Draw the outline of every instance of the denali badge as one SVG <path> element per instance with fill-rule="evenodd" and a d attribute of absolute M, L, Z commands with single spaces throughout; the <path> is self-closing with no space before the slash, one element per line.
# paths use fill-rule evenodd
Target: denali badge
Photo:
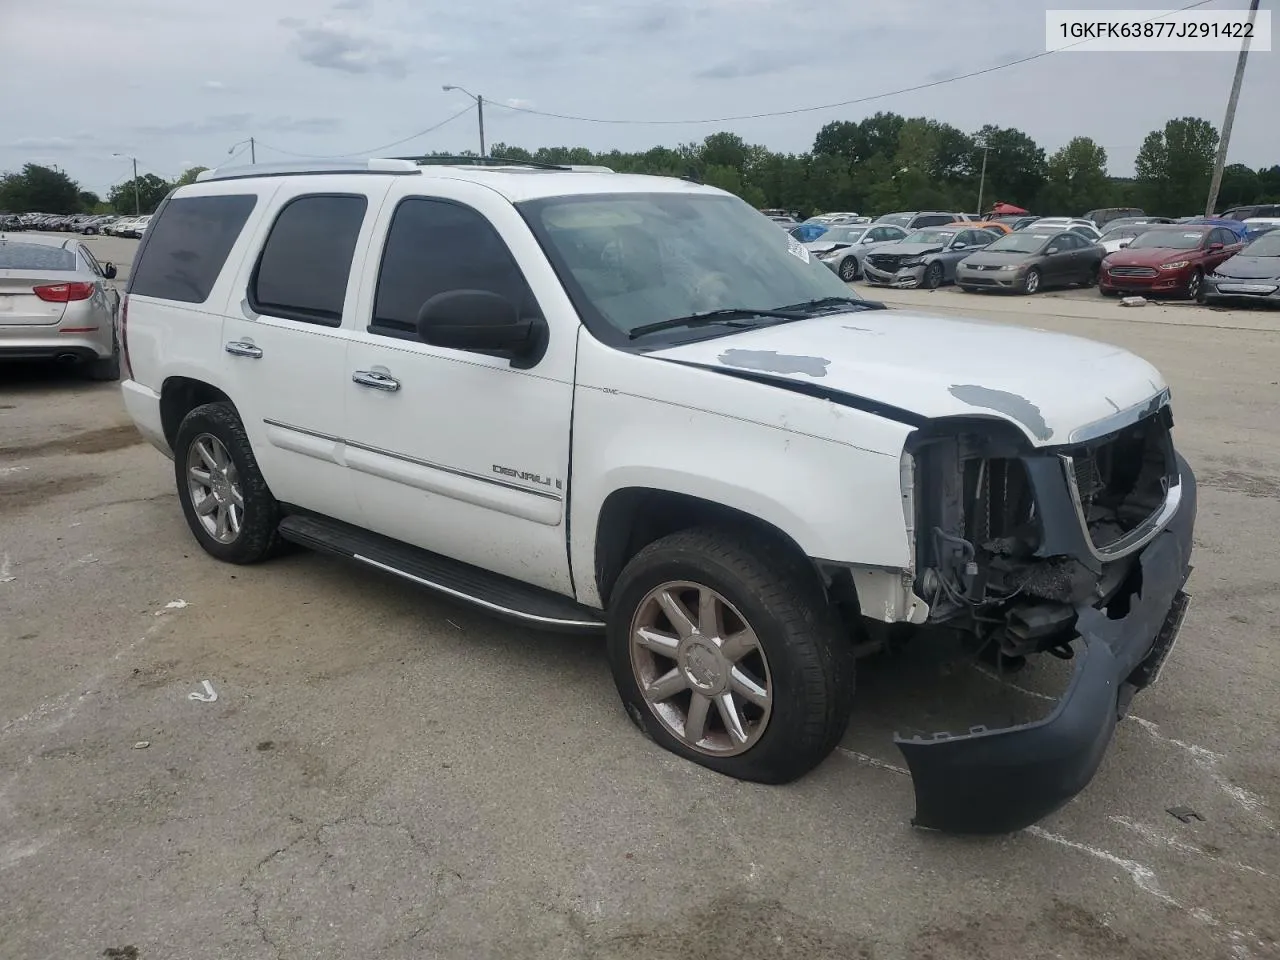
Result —
<path fill-rule="evenodd" d="M 549 478 L 544 478 L 540 474 L 520 471 L 511 468 L 493 464 L 492 468 L 495 473 L 515 479 L 529 482 L 548 487 L 554 482 Z M 561 489 L 561 481 L 555 479 L 554 484 L 557 489 Z"/>

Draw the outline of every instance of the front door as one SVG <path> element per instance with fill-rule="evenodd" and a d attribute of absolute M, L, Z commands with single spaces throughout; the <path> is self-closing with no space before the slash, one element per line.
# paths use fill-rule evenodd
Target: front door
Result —
<path fill-rule="evenodd" d="M 358 251 L 367 247 L 375 215 L 388 186 L 374 178 L 351 178 L 340 191 L 318 193 L 314 185 L 285 178 L 276 198 L 282 202 L 273 221 L 262 226 L 258 238 L 241 265 L 223 327 L 223 367 L 263 476 L 277 499 L 355 524 L 361 520 L 347 470 L 342 462 L 341 432 L 345 417 L 346 385 L 350 380 L 346 358 L 348 331 L 342 321 L 354 307 L 355 283 L 348 283 Z"/>
<path fill-rule="evenodd" d="M 432 180 L 430 197 L 422 196 L 421 181 L 394 185 L 379 219 L 361 288 L 357 327 L 348 346 L 344 388 L 347 409 L 345 458 L 367 527 L 431 551 L 572 596 L 565 527 L 577 317 L 527 226 L 510 203 L 486 187 L 461 181 Z M 543 316 L 550 327 L 545 352 L 532 366 L 491 354 L 428 345 L 416 336 L 417 316 L 424 303 L 442 292 L 477 289 L 500 294 L 518 307 L 523 317 Z"/>

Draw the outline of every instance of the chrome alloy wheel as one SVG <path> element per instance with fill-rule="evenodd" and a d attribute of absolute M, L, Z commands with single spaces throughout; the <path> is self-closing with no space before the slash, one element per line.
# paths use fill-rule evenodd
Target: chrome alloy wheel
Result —
<path fill-rule="evenodd" d="M 768 663 L 757 635 L 735 607 L 713 589 L 693 582 L 666 582 L 652 589 L 638 606 L 630 631 L 630 658 L 637 685 L 651 711 L 671 734 L 694 751 L 713 756 L 739 755 L 754 746 L 768 726 L 774 697 Z"/>
<path fill-rule="evenodd" d="M 206 532 L 219 543 L 230 544 L 236 540 L 242 528 L 244 513 L 244 500 L 236 467 L 223 443 L 211 434 L 205 433 L 197 436 L 189 446 L 186 461 L 189 496 L 197 518 Z"/>

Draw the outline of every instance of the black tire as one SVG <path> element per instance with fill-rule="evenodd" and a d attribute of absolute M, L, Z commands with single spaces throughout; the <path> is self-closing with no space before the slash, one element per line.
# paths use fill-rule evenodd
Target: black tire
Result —
<path fill-rule="evenodd" d="M 857 279 L 859 272 L 858 261 L 853 257 L 847 257 L 840 262 L 838 273 L 840 279 L 846 282 L 851 282 Z"/>
<path fill-rule="evenodd" d="M 120 356 L 118 348 L 113 349 L 112 355 L 106 358 L 99 358 L 86 363 L 84 369 L 85 376 L 93 381 L 108 382 L 118 381 L 120 377 Z"/>
<path fill-rule="evenodd" d="M 174 443 L 174 466 L 178 497 L 192 533 L 205 551 L 218 560 L 235 564 L 252 564 L 267 559 L 281 551 L 283 543 L 278 531 L 281 514 L 280 508 L 262 475 L 240 418 L 230 403 L 221 402 L 202 405 L 189 412 L 179 426 Z M 211 435 L 223 445 L 235 466 L 244 503 L 243 518 L 239 535 L 230 543 L 219 542 L 205 530 L 197 516 L 187 481 L 187 457 L 193 442 L 203 434 Z"/>
<path fill-rule="evenodd" d="M 614 679 L 628 716 L 656 743 L 671 752 L 732 778 L 763 783 L 787 783 L 808 773 L 832 752 L 846 729 L 852 705 L 854 672 L 852 649 L 813 571 L 778 543 L 766 538 L 721 529 L 699 528 L 675 533 L 646 546 L 626 566 L 613 589 L 608 614 L 607 650 Z M 736 608 L 753 630 L 766 657 L 772 686 L 773 702 L 767 724 L 752 747 L 732 756 L 714 756 L 694 750 L 668 730 L 643 696 L 632 663 L 630 636 L 633 622 L 646 596 L 659 585 L 673 581 L 693 582 L 716 591 Z"/>
<path fill-rule="evenodd" d="M 1034 267 L 1029 269 L 1023 282 L 1023 294 L 1028 295 L 1033 295 L 1041 289 L 1041 274 L 1038 268 Z"/>
<path fill-rule="evenodd" d="M 1113 298 L 1119 296 L 1119 291 L 1114 289 L 1100 288 L 1099 289 L 1102 296 Z"/>
<path fill-rule="evenodd" d="M 977 288 L 971 285 L 957 284 L 958 289 L 963 292 L 970 293 L 975 292 Z"/>
<path fill-rule="evenodd" d="M 1084 287 L 1088 288 L 1093 287 L 1098 284 L 1100 271 L 1100 265 L 1096 264 L 1090 267 L 1083 282 Z"/>
<path fill-rule="evenodd" d="M 934 262 L 927 267 L 922 281 L 922 286 L 927 289 L 934 290 L 942 285 L 944 274 L 944 269 L 942 264 L 938 262 Z"/>
<path fill-rule="evenodd" d="M 1195 301 L 1199 299 L 1203 289 L 1203 273 L 1199 268 L 1195 268 L 1189 277 L 1185 294 L 1187 299 Z"/>

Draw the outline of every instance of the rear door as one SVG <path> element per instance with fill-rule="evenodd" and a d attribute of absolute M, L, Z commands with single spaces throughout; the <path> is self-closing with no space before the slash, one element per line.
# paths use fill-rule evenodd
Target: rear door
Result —
<path fill-rule="evenodd" d="M 46 291 L 41 295 L 42 288 L 77 280 L 77 258 L 74 250 L 65 249 L 66 245 L 36 244 L 13 240 L 0 241 L 0 327 L 14 328 L 10 331 L 14 335 L 36 332 L 30 328 L 51 327 L 60 323 L 67 304 L 65 300 L 58 301 L 55 290 Z"/>
<path fill-rule="evenodd" d="M 388 184 L 383 177 L 284 178 L 272 201 L 271 213 L 239 267 L 223 328 L 222 361 L 229 395 L 234 397 L 265 479 L 277 499 L 354 524 L 362 521 L 343 456 L 342 432 L 350 379 L 346 354 L 350 331 L 342 323 L 355 307 L 355 283 L 351 282 L 353 263 L 360 262 Z"/>

